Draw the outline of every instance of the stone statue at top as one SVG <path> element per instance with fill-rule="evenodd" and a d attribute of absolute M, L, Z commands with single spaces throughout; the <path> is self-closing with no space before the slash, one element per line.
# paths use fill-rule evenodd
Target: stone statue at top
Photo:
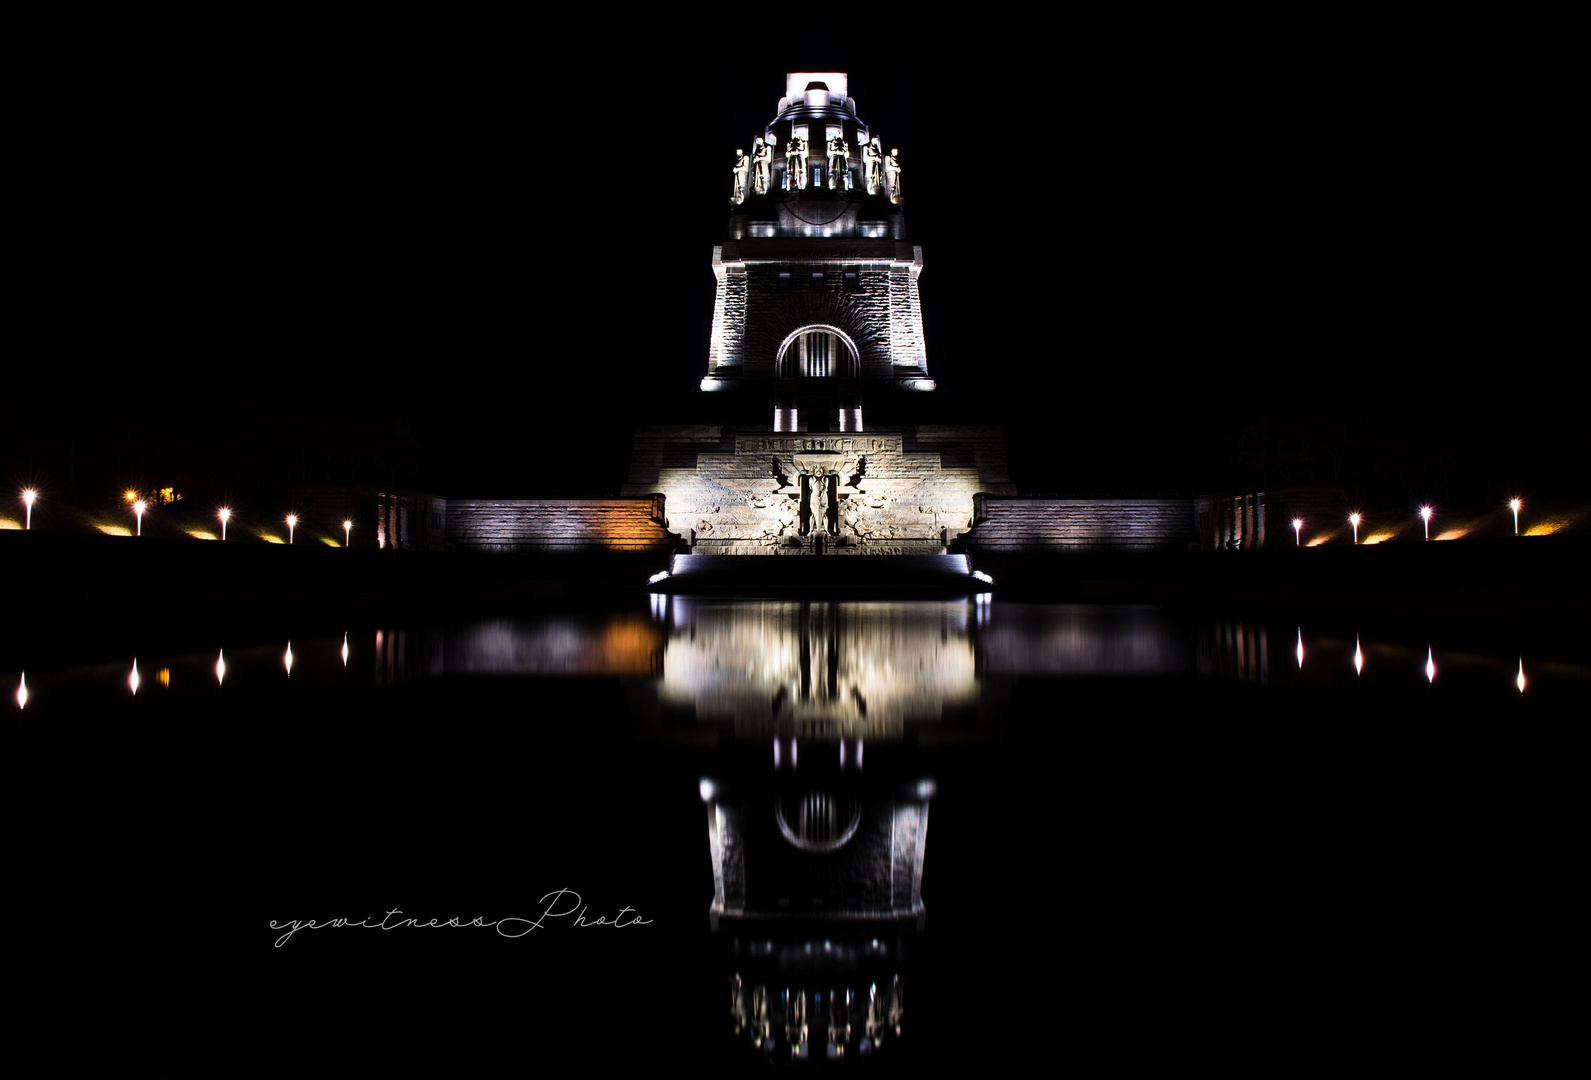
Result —
<path fill-rule="evenodd" d="M 831 190 L 843 190 L 844 183 L 841 178 L 848 173 L 849 147 L 841 134 L 837 133 L 828 141 L 828 166 L 829 170 L 828 185 Z"/>
<path fill-rule="evenodd" d="M 807 141 L 798 134 L 793 134 L 786 148 L 786 173 L 790 189 L 804 191 L 807 185 L 808 155 Z"/>
<path fill-rule="evenodd" d="M 753 174 L 753 190 L 758 194 L 766 194 L 770 186 L 772 150 L 770 146 L 766 145 L 762 137 L 755 140 L 752 156 Z"/>
<path fill-rule="evenodd" d="M 880 167 L 882 155 L 879 141 L 876 137 L 863 146 L 862 154 L 866 192 L 870 195 L 874 195 L 878 193 L 880 177 Z"/>
<path fill-rule="evenodd" d="M 745 154 L 743 148 L 737 148 L 735 161 L 733 166 L 734 180 L 731 201 L 738 205 L 745 200 L 747 178 L 750 167 L 750 160 Z"/>
<path fill-rule="evenodd" d="M 889 154 L 884 156 L 882 163 L 888 195 L 892 203 L 898 204 L 901 200 L 899 175 L 902 170 L 897 158 L 899 152 L 898 148 L 892 148 Z"/>

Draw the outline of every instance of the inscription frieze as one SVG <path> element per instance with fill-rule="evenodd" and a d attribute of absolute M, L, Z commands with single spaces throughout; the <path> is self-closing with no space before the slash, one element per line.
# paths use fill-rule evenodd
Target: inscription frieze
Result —
<path fill-rule="evenodd" d="M 736 441 L 736 453 L 794 453 L 812 451 L 858 454 L 873 453 L 900 453 L 902 441 L 900 435 L 799 435 L 783 436 L 739 435 Z"/>

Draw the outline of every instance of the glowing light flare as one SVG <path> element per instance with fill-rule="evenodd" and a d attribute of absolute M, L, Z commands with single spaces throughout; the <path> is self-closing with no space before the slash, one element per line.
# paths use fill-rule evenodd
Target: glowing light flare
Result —
<path fill-rule="evenodd" d="M 226 670 L 226 665 L 224 659 L 224 650 L 218 650 L 218 659 L 215 668 L 218 684 L 221 685 L 224 681 L 224 677 Z"/>
<path fill-rule="evenodd" d="M 1434 663 L 1434 655 L 1428 645 L 1428 658 L 1425 667 L 1425 672 L 1428 678 L 1428 681 L 1434 683 L 1434 678 L 1436 671 L 1436 667 Z"/>
<path fill-rule="evenodd" d="M 1301 546 L 1301 529 L 1303 522 L 1301 518 L 1293 518 L 1291 524 L 1295 531 L 1295 547 Z"/>
<path fill-rule="evenodd" d="M 125 500 L 130 504 L 138 501 L 138 491 L 129 488 L 124 494 Z"/>
<path fill-rule="evenodd" d="M 1361 520 L 1361 515 L 1356 512 L 1349 515 L 1349 520 L 1353 528 L 1353 543 L 1358 544 L 1357 530 Z"/>
<path fill-rule="evenodd" d="M 977 579 L 991 585 L 995 584 L 994 579 L 984 572 L 976 570 L 972 572 L 972 576 Z"/>
<path fill-rule="evenodd" d="M 128 681 L 131 692 L 136 695 L 141 681 L 137 665 L 136 658 L 135 658 Z"/>
<path fill-rule="evenodd" d="M 21 498 L 25 505 L 25 517 L 26 519 L 25 530 L 31 530 L 31 513 L 34 503 L 37 498 L 37 492 L 32 489 L 24 489 L 21 494 Z"/>
<path fill-rule="evenodd" d="M 294 659 L 290 641 L 289 640 L 284 657 L 284 665 L 288 676 L 290 677 Z"/>
<path fill-rule="evenodd" d="M 1356 646 L 1353 661 L 1356 673 L 1358 675 L 1362 674 L 1364 660 L 1358 634 L 1356 636 Z"/>
<path fill-rule="evenodd" d="M 230 508 L 223 507 L 218 510 L 218 516 L 222 525 L 222 540 L 226 540 L 226 533 L 227 525 L 232 515 Z"/>
<path fill-rule="evenodd" d="M 1519 536 L 1519 526 L 1518 519 L 1519 511 L 1522 505 L 1522 501 L 1517 498 L 1513 498 L 1508 504 L 1513 514 L 1514 524 L 1514 534 Z"/>
<path fill-rule="evenodd" d="M 1298 631 L 1297 643 L 1295 653 L 1297 660 L 1298 666 L 1301 670 L 1304 657 L 1304 649 L 1301 637 L 1301 626 Z"/>
<path fill-rule="evenodd" d="M 133 507 L 137 521 L 137 535 L 141 537 L 141 523 L 142 517 L 147 508 L 147 504 L 141 499 L 134 502 Z"/>
<path fill-rule="evenodd" d="M 1523 694 L 1526 684 L 1526 678 L 1523 671 L 1522 660 L 1521 656 L 1519 664 L 1518 673 L 1516 679 L 1516 685 L 1520 693 Z"/>
<path fill-rule="evenodd" d="M 342 646 L 341 655 L 343 666 L 347 666 L 349 655 L 349 649 L 347 633 L 345 632 L 344 640 Z"/>
<path fill-rule="evenodd" d="M 19 709 L 25 708 L 26 703 L 28 699 L 28 691 L 26 685 L 25 672 L 22 672 L 18 689 L 16 693 L 16 698 Z M 1522 675 L 1521 677 L 1521 686 L 1522 684 Z"/>
<path fill-rule="evenodd" d="M 655 584 L 671 576 L 668 570 L 663 570 L 650 576 L 648 579 L 649 584 Z"/>
<path fill-rule="evenodd" d="M 1433 511 L 1432 507 L 1425 505 L 1420 508 L 1419 513 L 1424 525 L 1424 539 L 1429 542 L 1429 524 Z"/>
<path fill-rule="evenodd" d="M 342 523 L 345 530 L 345 547 L 351 546 L 351 520 L 345 520 Z"/>
<path fill-rule="evenodd" d="M 298 515 L 291 514 L 287 516 L 286 521 L 289 527 L 289 535 L 288 544 L 291 545 L 293 543 L 294 531 L 298 522 Z"/>

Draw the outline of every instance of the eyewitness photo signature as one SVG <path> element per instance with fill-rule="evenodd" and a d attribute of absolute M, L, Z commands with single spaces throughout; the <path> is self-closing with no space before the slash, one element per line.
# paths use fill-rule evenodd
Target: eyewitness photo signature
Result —
<path fill-rule="evenodd" d="M 538 902 L 546 906 L 539 915 L 532 917 L 510 917 L 488 920 L 478 916 L 467 920 L 454 917 L 443 920 L 434 917 L 427 920 L 404 918 L 402 909 L 389 909 L 380 921 L 372 922 L 367 918 L 356 921 L 347 918 L 271 920 L 270 929 L 284 931 L 275 941 L 274 947 L 280 948 L 299 931 L 349 927 L 380 930 L 413 929 L 459 929 L 494 928 L 499 935 L 508 938 L 519 938 L 551 926 L 578 928 L 604 927 L 621 929 L 652 924 L 653 920 L 644 918 L 633 908 L 625 906 L 612 916 L 588 914 L 589 909 L 578 892 L 565 888 L 544 895 Z"/>

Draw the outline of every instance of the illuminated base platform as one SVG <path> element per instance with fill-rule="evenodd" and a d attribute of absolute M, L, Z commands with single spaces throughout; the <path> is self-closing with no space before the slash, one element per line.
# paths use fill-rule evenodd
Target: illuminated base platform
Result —
<path fill-rule="evenodd" d="M 973 577 L 967 555 L 934 554 L 861 557 L 766 557 L 702 555 L 673 555 L 668 577 L 653 584 L 654 591 L 693 594 L 778 595 L 820 593 L 835 596 L 882 595 L 962 595 L 990 590 L 990 584 Z"/>

